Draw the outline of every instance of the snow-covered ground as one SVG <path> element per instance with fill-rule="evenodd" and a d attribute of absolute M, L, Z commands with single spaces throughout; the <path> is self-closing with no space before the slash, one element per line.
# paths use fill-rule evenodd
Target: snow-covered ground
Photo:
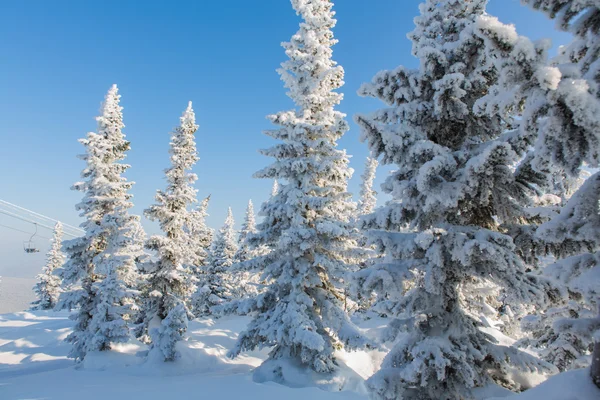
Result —
<path fill-rule="evenodd" d="M 57 400 L 81 399 L 96 400 L 142 399 L 147 400 L 171 398 L 179 400 L 192 399 L 274 399 L 299 400 L 308 398 L 312 400 L 329 399 L 367 399 L 362 381 L 375 371 L 384 353 L 376 352 L 339 353 L 338 357 L 349 367 L 343 382 L 346 390 L 339 392 L 326 391 L 316 388 L 291 388 L 271 382 L 259 383 L 254 381 L 251 371 L 266 358 L 268 350 L 247 353 L 234 360 L 226 358 L 227 349 L 231 348 L 239 332 L 250 320 L 246 317 L 229 317 L 216 320 L 202 319 L 190 323 L 190 338 L 179 347 L 183 357 L 174 363 L 146 362 L 138 355 L 147 349 L 142 343 L 134 342 L 119 346 L 115 351 L 88 355 L 82 368 L 75 367 L 73 361 L 66 357 L 71 346 L 63 341 L 70 331 L 72 324 L 66 312 L 50 312 L 36 311 L 0 315 L 0 400 L 32 399 Z M 503 398 L 514 400 L 600 400 L 600 391 L 593 386 L 586 370 L 580 370 L 558 376 L 523 394 Z M 370 321 L 364 327 L 373 335 L 381 328 L 381 322 Z M 507 393 L 497 390 L 481 392 L 482 399 Z"/>
<path fill-rule="evenodd" d="M 0 279 L 0 314 L 15 312 L 24 310 L 29 308 L 30 303 L 36 298 L 32 289 L 36 281 L 35 278 L 18 278 L 1 276 Z"/>

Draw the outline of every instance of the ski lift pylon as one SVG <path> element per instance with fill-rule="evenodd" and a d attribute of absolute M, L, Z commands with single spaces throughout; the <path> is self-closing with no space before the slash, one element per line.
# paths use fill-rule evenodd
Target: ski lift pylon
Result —
<path fill-rule="evenodd" d="M 35 243 L 33 239 L 37 233 L 37 223 L 34 223 L 35 229 L 35 231 L 28 241 L 24 241 L 23 245 L 24 247 L 24 251 L 27 253 L 35 253 L 40 251 L 39 249 L 35 247 Z"/>

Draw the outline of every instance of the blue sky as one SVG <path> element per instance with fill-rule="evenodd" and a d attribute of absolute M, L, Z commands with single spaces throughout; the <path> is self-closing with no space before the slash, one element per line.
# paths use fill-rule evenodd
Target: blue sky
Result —
<path fill-rule="evenodd" d="M 0 2 L 0 198 L 74 225 L 80 223 L 74 207 L 82 195 L 69 189 L 78 178 L 84 163 L 75 157 L 83 150 L 76 140 L 95 128 L 95 119 L 104 95 L 112 83 L 119 84 L 124 110 L 125 132 L 133 147 L 126 161 L 133 166 L 126 176 L 135 182 L 133 212 L 139 214 L 152 203 L 155 190 L 164 186 L 163 171 L 168 164 L 169 133 L 191 99 L 200 125 L 197 138 L 200 160 L 197 165 L 199 198 L 211 194 L 209 225 L 219 228 L 230 205 L 239 225 L 249 198 L 258 206 L 269 194 L 272 182 L 250 178 L 254 172 L 271 162 L 256 151 L 275 143 L 260 132 L 271 127 L 264 116 L 292 107 L 276 71 L 285 56 L 280 44 L 297 31 L 298 19 L 287 0 L 169 1 L 128 1 L 24 0 Z M 378 102 L 356 96 L 356 89 L 380 70 L 402 65 L 417 66 L 406 33 L 413 29 L 412 19 L 418 12 L 419 0 L 337 0 L 335 8 L 339 22 L 334 32 L 340 43 L 334 47 L 334 57 L 346 70 L 345 98 L 339 109 L 349 116 L 379 107 Z M 555 45 L 567 42 L 569 37 L 556 31 L 552 21 L 520 5 L 519 0 L 491 0 L 487 11 L 507 23 L 515 23 L 519 32 L 533 39 L 551 38 Z M 28 235 L 0 227 L 0 276 L 32 276 L 41 267 L 47 240 L 38 241 L 43 253 L 26 256 L 21 247 Z M 356 194 L 367 151 L 358 138 L 358 130 L 354 123 L 339 145 L 348 150 L 355 173 L 349 189 Z M 0 223 L 30 232 L 33 227 L 0 214 Z M 148 233 L 157 233 L 156 225 L 144 221 Z M 377 181 L 377 187 L 387 171 L 381 169 Z M 39 230 L 46 237 L 50 232 Z"/>

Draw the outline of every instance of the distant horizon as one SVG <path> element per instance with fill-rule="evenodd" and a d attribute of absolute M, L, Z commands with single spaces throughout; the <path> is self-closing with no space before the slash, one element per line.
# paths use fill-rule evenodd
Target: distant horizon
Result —
<path fill-rule="evenodd" d="M 0 98 L 0 135 L 5 143 L 0 150 L 0 167 L 4 171 L 0 198 L 77 227 L 80 221 L 75 206 L 82 194 L 68 189 L 77 180 L 85 164 L 75 156 L 84 150 L 76 140 L 97 129 L 94 121 L 106 92 L 113 83 L 119 85 L 127 137 L 132 147 L 125 162 L 132 166 L 125 176 L 136 183 L 133 189 L 134 214 L 143 215 L 143 210 L 153 204 L 155 191 L 165 187 L 163 171 L 169 164 L 169 135 L 190 100 L 194 105 L 199 126 L 197 144 L 200 160 L 196 165 L 198 200 L 212 194 L 207 222 L 215 230 L 220 228 L 231 205 L 238 229 L 243 220 L 248 199 L 252 199 L 257 214 L 271 191 L 272 180 L 252 179 L 252 175 L 272 161 L 257 151 L 277 143 L 260 132 L 271 128 L 265 116 L 294 107 L 275 71 L 286 58 L 280 43 L 288 40 L 297 31 L 299 19 L 287 1 L 267 0 L 255 4 L 234 0 L 227 6 L 184 1 L 169 5 L 149 2 L 142 7 L 113 0 L 101 4 L 21 1 L 4 6 L 0 35 L 13 38 L 0 44 L 5 59 Z M 366 145 L 358 141 L 359 131 L 352 119 L 355 114 L 380 108 L 384 104 L 357 96 L 359 84 L 370 80 L 379 70 L 418 65 L 405 34 L 413 29 L 412 19 L 418 14 L 418 0 L 365 2 L 348 0 L 335 3 L 338 25 L 333 31 L 340 42 L 334 47 L 334 58 L 345 70 L 344 99 L 338 109 L 346 114 L 352 129 L 339 141 L 339 148 L 349 151 L 354 175 L 348 186 L 357 201 L 360 179 L 368 153 Z M 34 229 L 31 224 L 0 214 L 0 224 L 24 231 L 19 232 L 0 226 L 0 276 L 31 277 L 40 271 L 47 248 L 47 239 L 38 238 L 40 253 L 24 254 L 23 243 Z M 517 26 L 519 33 L 535 39 L 550 37 L 556 47 L 568 40 L 568 35 L 555 31 L 553 22 L 521 5 L 519 0 L 490 0 L 489 13 Z M 379 167 L 375 183 L 380 205 L 385 198 L 379 188 L 391 167 Z M 142 218 L 148 235 L 159 233 L 157 225 Z M 50 237 L 52 232 L 41 230 L 39 236 Z"/>

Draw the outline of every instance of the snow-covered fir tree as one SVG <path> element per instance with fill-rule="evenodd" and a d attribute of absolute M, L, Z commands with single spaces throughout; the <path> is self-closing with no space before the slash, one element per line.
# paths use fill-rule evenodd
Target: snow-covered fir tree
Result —
<path fill-rule="evenodd" d="M 331 373 L 338 367 L 333 353 L 338 346 L 354 349 L 365 345 L 366 341 L 350 321 L 343 309 L 343 300 L 337 288 L 342 276 L 359 262 L 353 218 L 356 208 L 347 191 L 347 182 L 352 174 L 345 151 L 337 150 L 337 140 L 349 129 L 344 114 L 334 109 L 343 97 L 334 91 L 342 86 L 344 70 L 332 60 L 332 46 L 336 43 L 331 30 L 336 24 L 331 0 L 291 0 L 292 6 L 302 18 L 299 31 L 283 46 L 289 59 L 283 63 L 279 72 L 297 109 L 278 113 L 268 117 L 279 128 L 265 133 L 282 142 L 261 152 L 276 159 L 273 164 L 256 173 L 254 177 L 280 180 L 279 190 L 260 209 L 264 218 L 252 240 L 272 248 L 271 252 L 253 262 L 266 278 L 273 280 L 265 292 L 247 302 L 246 306 L 257 311 L 253 320 L 240 336 L 231 356 L 263 346 L 273 346 L 270 357 L 256 373 L 265 373 L 264 379 L 285 380 L 282 369 L 290 363 L 307 367 L 318 373 Z"/>
<path fill-rule="evenodd" d="M 567 181 L 565 187 L 581 179 L 581 169 L 584 163 L 598 168 L 600 160 L 600 107 L 598 87 L 598 59 L 600 21 L 595 17 L 600 10 L 597 5 L 590 2 L 564 0 L 558 1 L 523 1 L 558 20 L 558 26 L 574 35 L 573 41 L 562 49 L 551 65 L 546 61 L 549 42 L 533 43 L 526 38 L 518 35 L 512 26 L 506 26 L 487 16 L 480 18 L 478 29 L 480 35 L 488 41 L 487 48 L 495 48 L 495 61 L 503 73 L 500 85 L 483 103 L 486 110 L 522 107 L 523 117 L 520 122 L 520 136 L 532 138 L 535 143 L 531 164 L 532 176 L 536 173 L 551 179 L 532 181 L 543 187 L 552 187 L 557 180 Z M 592 237 L 579 234 L 580 227 L 594 226 L 594 198 L 592 177 L 573 195 L 559 215 L 537 229 L 536 237 L 560 260 L 543 270 L 545 275 L 558 279 L 549 292 L 556 292 L 567 283 L 567 290 L 562 297 L 555 294 L 551 307 L 542 314 L 525 319 L 525 327 L 533 332 L 533 338 L 524 342 L 540 346 L 544 357 L 554 362 L 561 369 L 580 366 L 581 357 L 589 353 L 596 328 L 590 322 L 598 300 L 584 296 L 581 291 L 572 287 L 571 280 L 578 281 L 577 275 L 585 276 L 595 268 L 591 259 L 597 257 L 597 244 Z M 581 317 L 580 323 L 574 322 L 573 317 Z M 565 325 L 559 321 L 573 321 L 573 328 L 569 322 Z"/>
<path fill-rule="evenodd" d="M 238 249 L 235 256 L 235 262 L 243 262 L 248 260 L 254 257 L 254 250 L 251 246 L 248 241 L 249 236 L 256 233 L 257 233 L 253 202 L 249 200 L 245 216 L 244 221 L 241 228 L 238 240 Z"/>
<path fill-rule="evenodd" d="M 556 18 L 560 28 L 573 34 L 574 40 L 562 49 L 559 61 L 563 78 L 552 99 L 554 103 L 549 113 L 535 149 L 539 164 L 550 164 L 551 160 L 559 164 L 570 177 L 577 177 L 583 163 L 596 168 L 600 165 L 600 131 L 597 127 L 600 121 L 600 101 L 600 64 L 598 60 L 600 53 L 600 6 L 597 2 L 580 0 L 521 0 L 534 8 L 542 11 L 552 18 Z M 588 325 L 584 335 L 587 339 L 591 333 L 595 340 L 592 358 L 591 375 L 596 385 L 600 388 L 600 328 L 596 325 L 595 329 L 583 320 L 581 323 L 573 322 L 573 326 L 578 325 L 580 334 L 582 326 Z M 567 275 L 577 270 L 576 264 L 584 269 L 577 274 L 586 275 L 585 270 L 598 270 L 598 236 L 596 233 L 595 253 L 581 254 L 579 259 L 565 260 Z M 581 201 L 591 200 L 595 195 L 588 193 L 573 196 Z M 589 217 L 579 213 L 580 219 L 573 222 L 577 225 L 592 226 L 584 220 Z M 585 297 L 588 307 L 599 303 L 597 292 L 595 298 Z M 584 204 L 576 205 L 570 202 L 573 210 L 586 208 Z M 575 277 L 571 276 L 567 288 L 571 289 Z M 566 114 L 571 120 L 565 118 L 553 119 L 554 115 L 562 116 Z M 574 75 L 569 65 L 577 65 L 577 71 Z M 589 263 L 589 257 L 596 257 L 595 265 Z M 588 258 L 587 266 L 578 263 L 583 259 Z M 589 183 L 586 187 L 593 187 L 596 183 Z M 558 127 L 554 126 L 558 122 L 564 122 Z M 562 233 L 556 231 L 555 235 L 560 236 Z M 572 327 L 573 333 L 577 335 L 577 331 Z M 586 207 L 591 212 L 589 203 Z M 593 227 L 598 233 L 598 226 Z"/>
<path fill-rule="evenodd" d="M 238 249 L 234 258 L 236 265 L 230 270 L 230 275 L 233 290 L 232 297 L 242 299 L 257 295 L 263 285 L 261 283 L 261 275 L 259 271 L 255 271 L 247 270 L 244 263 L 257 257 L 267 253 L 268 249 L 264 246 L 254 246 L 251 242 L 251 238 L 257 231 L 253 204 L 251 199 L 248 204 L 245 217 L 241 229 L 238 240 Z"/>
<path fill-rule="evenodd" d="M 472 389 L 485 386 L 493 379 L 508 387 L 519 388 L 519 383 L 511 379 L 510 369 L 532 370 L 542 368 L 545 364 L 515 349 L 498 345 L 479 329 L 480 321 L 469 314 L 464 303 L 464 287 L 474 280 L 487 280 L 502 288 L 513 302 L 533 303 L 542 292 L 526 277 L 524 262 L 514 253 L 513 239 L 499 231 L 500 224 L 520 220 L 523 205 L 528 204 L 528 189 L 515 180 L 512 168 L 528 148 L 519 137 L 509 140 L 502 135 L 511 127 L 512 120 L 499 114 L 479 115 L 473 111 L 475 104 L 497 80 L 498 72 L 487 55 L 484 41 L 472 33 L 478 16 L 485 15 L 486 0 L 426 0 L 420 7 L 421 15 L 415 18 L 416 28 L 408 36 L 413 44 L 413 55 L 420 60 L 420 68 L 412 70 L 403 67 L 378 73 L 370 84 L 364 85 L 358 93 L 383 100 L 388 107 L 374 113 L 356 117 L 373 157 L 382 157 L 383 164 L 396 164 L 397 170 L 385 180 L 382 189 L 394 197 L 384 207 L 364 219 L 364 227 L 370 230 L 369 239 L 385 257 L 371 269 L 378 277 L 390 279 L 394 284 L 380 282 L 385 288 L 405 290 L 401 282 L 408 280 L 416 283 L 403 297 L 394 294 L 394 311 L 399 317 L 388 324 L 387 339 L 394 340 L 403 329 L 408 335 L 396 344 L 385 359 L 380 370 L 367 382 L 374 397 L 384 399 L 472 399 Z M 378 280 L 370 282 L 376 288 Z"/>
<path fill-rule="evenodd" d="M 129 191 L 133 184 L 121 176 L 130 166 L 121 162 L 131 146 L 122 132 L 123 126 L 122 111 L 117 86 L 113 85 L 107 94 L 101 110 L 101 115 L 97 117 L 98 133 L 90 133 L 80 141 L 86 148 L 86 153 L 80 157 L 88 164 L 82 173 L 83 181 L 75 184 L 74 189 L 84 192 L 84 198 L 76 207 L 85 221 L 80 225 L 86 233 L 81 237 L 64 242 L 64 249 L 69 259 L 60 271 L 64 281 L 70 288 L 61 298 L 60 307 L 69 308 L 80 307 L 73 316 L 76 321 L 73 332 L 65 339 L 73 344 L 70 356 L 81 361 L 89 351 L 109 350 L 113 342 L 122 342 L 128 339 L 128 323 L 135 308 L 133 297 L 133 289 L 136 284 L 136 260 L 142 257 L 143 232 L 139 224 L 139 217 L 129 215 L 128 210 L 131 206 Z"/>
<path fill-rule="evenodd" d="M 188 318 L 193 317 L 186 304 L 195 287 L 189 268 L 187 264 L 193 258 L 190 240 L 185 230 L 185 226 L 189 221 L 188 207 L 197 201 L 193 184 L 198 177 L 190 171 L 198 159 L 194 135 L 199 127 L 195 122 L 195 116 L 191 101 L 180 119 L 180 125 L 171 133 L 170 154 L 171 165 L 165 172 L 167 183 L 166 189 L 157 191 L 155 204 L 145 211 L 145 215 L 151 220 L 158 222 L 164 235 L 151 236 L 146 243 L 146 249 L 156 252 L 157 259 L 147 266 L 147 284 L 144 291 L 146 300 L 144 306 L 144 318 L 152 343 L 152 350 L 159 351 L 164 361 L 173 361 L 179 356 L 175 345 L 186 333 Z"/>
<path fill-rule="evenodd" d="M 533 338 L 524 342 L 540 349 L 542 356 L 562 370 L 587 366 L 591 360 L 590 356 L 594 346 L 594 335 L 600 332 L 600 317 L 598 313 L 600 294 L 600 286 L 597 279 L 600 273 L 600 173 L 597 173 L 586 181 L 567 203 L 558 216 L 539 227 L 537 234 L 542 240 L 559 246 L 566 241 L 578 243 L 584 251 L 558 260 L 544 270 L 545 275 L 551 277 L 557 284 L 567 286 L 564 295 L 566 302 L 555 306 L 538 315 L 532 315 L 525 320 L 525 327 L 533 333 Z"/>
<path fill-rule="evenodd" d="M 201 281 L 197 292 L 194 297 L 194 313 L 199 316 L 211 314 L 211 308 L 222 303 L 232 296 L 231 278 L 228 275 L 229 270 L 234 263 L 235 258 L 238 248 L 234 226 L 234 221 L 231 208 L 229 208 L 227 216 L 223 226 L 218 232 L 211 246 L 210 253 L 209 262 Z"/>
<path fill-rule="evenodd" d="M 360 195 L 360 199 L 358 205 L 358 215 L 360 216 L 372 213 L 375 208 L 377 200 L 377 192 L 372 189 L 378 163 L 377 159 L 368 157 L 365 166 L 365 170 L 362 176 Z"/>
<path fill-rule="evenodd" d="M 61 223 L 57 222 L 54 228 L 53 236 L 50 242 L 50 248 L 46 256 L 46 262 L 41 274 L 37 275 L 37 282 L 33 289 L 37 296 L 37 300 L 32 303 L 32 309 L 46 310 L 53 309 L 57 305 L 61 290 L 62 282 L 56 271 L 64 265 L 66 258 L 61 249 L 62 245 L 63 228 Z"/>
<path fill-rule="evenodd" d="M 133 205 L 130 200 L 132 196 L 128 192 L 133 183 L 121 179 L 121 182 L 115 182 L 112 186 L 110 195 L 114 200 L 114 209 L 100 221 L 99 228 L 106 232 L 106 247 L 100 255 L 94 259 L 96 270 L 102 273 L 102 279 L 95 284 L 93 289 L 96 297 L 96 303 L 89 329 L 93 336 L 93 343 L 95 350 L 109 350 L 112 343 L 125 342 L 129 340 L 131 324 L 137 319 L 139 310 L 138 299 L 139 274 L 137 267 L 137 261 L 143 253 L 145 236 L 141 228 L 139 216 L 130 215 L 128 211 Z"/>

